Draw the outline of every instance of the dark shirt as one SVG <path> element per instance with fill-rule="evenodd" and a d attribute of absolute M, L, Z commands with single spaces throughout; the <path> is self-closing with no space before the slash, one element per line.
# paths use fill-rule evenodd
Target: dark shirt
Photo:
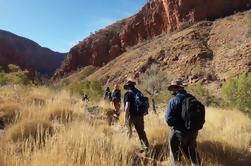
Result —
<path fill-rule="evenodd" d="M 135 94 L 140 91 L 136 88 L 134 87 L 129 87 L 127 91 L 124 96 L 124 107 L 126 104 L 126 102 L 129 102 L 130 104 L 129 112 L 130 116 L 141 116 L 136 113 L 135 97 Z"/>
<path fill-rule="evenodd" d="M 169 126 L 173 127 L 173 129 L 179 132 L 183 133 L 187 133 L 188 131 L 185 127 L 185 123 L 183 119 L 181 118 L 182 106 L 182 100 L 188 95 L 189 95 L 185 90 L 181 90 L 177 92 L 177 93 L 169 102 L 165 116 L 165 120 Z"/>
<path fill-rule="evenodd" d="M 121 101 L 121 91 L 119 90 L 114 90 L 112 94 L 112 101 Z"/>
<path fill-rule="evenodd" d="M 104 97 L 104 101 L 105 100 L 111 101 L 112 99 L 112 93 L 109 91 L 105 91 Z"/>

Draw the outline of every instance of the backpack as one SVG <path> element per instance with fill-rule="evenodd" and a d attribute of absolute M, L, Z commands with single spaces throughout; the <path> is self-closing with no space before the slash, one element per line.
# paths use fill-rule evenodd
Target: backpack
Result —
<path fill-rule="evenodd" d="M 121 94 L 119 90 L 115 90 L 112 95 L 112 101 L 120 101 L 121 99 Z"/>
<path fill-rule="evenodd" d="M 192 131 L 196 131 L 202 129 L 205 122 L 205 109 L 204 105 L 193 96 L 191 95 L 187 95 L 182 101 L 182 107 L 181 118 L 184 120 L 185 124 L 185 128 L 188 130 Z"/>
<path fill-rule="evenodd" d="M 137 115 L 144 115 L 148 114 L 149 105 L 149 101 L 148 97 L 146 97 L 138 90 L 134 90 L 136 91 L 131 91 L 134 95 L 135 107 L 134 112 L 135 110 L 134 114 Z"/>

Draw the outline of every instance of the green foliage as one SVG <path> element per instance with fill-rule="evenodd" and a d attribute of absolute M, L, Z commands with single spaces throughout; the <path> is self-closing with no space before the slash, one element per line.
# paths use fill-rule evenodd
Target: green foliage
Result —
<path fill-rule="evenodd" d="M 30 73 L 26 70 L 23 71 L 20 67 L 12 64 L 10 64 L 9 66 L 8 64 L 9 73 L 3 72 L 5 71 L 0 71 L 0 86 L 6 85 L 9 84 L 22 84 L 24 85 L 31 84 L 31 82 L 28 77 L 28 73 Z"/>
<path fill-rule="evenodd" d="M 251 113 L 251 73 L 250 73 L 246 75 L 244 74 L 238 77 L 232 77 L 226 81 L 221 90 L 221 94 L 224 101 L 226 105 L 227 106 L 239 109 L 243 111 L 247 111 Z"/>
<path fill-rule="evenodd" d="M 139 81 L 139 87 L 146 92 L 153 98 L 160 102 L 166 102 L 169 98 L 170 100 L 171 95 L 169 91 L 167 91 L 167 88 L 169 84 L 173 78 L 171 75 L 160 70 L 159 66 L 157 64 L 153 64 L 145 73 L 140 76 Z"/>
<path fill-rule="evenodd" d="M 74 82 L 69 84 L 66 88 L 67 89 L 74 93 L 78 93 L 78 94 L 82 95 L 86 94 L 91 100 L 95 100 L 95 101 L 99 100 L 102 96 L 103 92 L 102 85 L 100 82 L 96 81 L 91 81 L 83 80 L 85 81 L 78 82 Z"/>
<path fill-rule="evenodd" d="M 187 87 L 187 91 L 197 98 L 200 101 L 204 104 L 208 106 L 209 105 L 218 105 L 214 100 L 213 101 L 214 97 L 210 95 L 209 91 L 205 87 L 204 88 L 202 84 L 194 84 L 196 85 L 191 85 Z"/>
<path fill-rule="evenodd" d="M 155 96 L 161 92 L 162 90 L 166 89 L 168 84 L 171 80 L 164 72 L 160 71 L 158 66 L 154 64 L 154 65 L 151 66 L 145 73 L 140 76 L 139 80 L 139 85 L 141 89 L 146 90 L 153 96 Z"/>
<path fill-rule="evenodd" d="M 158 101 L 160 103 L 167 103 L 172 97 L 172 96 L 171 92 L 166 89 L 167 90 L 164 90 L 160 93 L 157 95 L 156 94 L 156 99 L 155 97 L 156 101 Z"/>

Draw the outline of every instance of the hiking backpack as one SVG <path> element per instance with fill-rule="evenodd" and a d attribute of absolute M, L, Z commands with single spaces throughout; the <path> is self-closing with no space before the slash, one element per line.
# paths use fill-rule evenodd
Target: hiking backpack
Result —
<path fill-rule="evenodd" d="M 192 95 L 188 95 L 183 99 L 182 104 L 182 108 L 181 117 L 184 121 L 185 123 L 185 127 L 187 130 L 194 131 L 202 129 L 205 122 L 205 109 L 204 105 L 193 96 Z"/>
<path fill-rule="evenodd" d="M 131 92 L 134 94 L 135 107 L 137 107 L 133 110 L 135 110 L 135 114 L 138 115 L 144 115 L 148 114 L 149 105 L 149 101 L 148 97 L 146 97 L 138 90 L 134 91 Z"/>

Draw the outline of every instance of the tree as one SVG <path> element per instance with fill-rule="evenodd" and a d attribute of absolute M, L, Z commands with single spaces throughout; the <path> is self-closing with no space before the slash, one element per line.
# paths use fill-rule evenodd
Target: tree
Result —
<path fill-rule="evenodd" d="M 156 98 L 164 94 L 165 95 L 167 95 L 163 93 L 167 93 L 166 88 L 167 90 L 167 87 L 171 81 L 173 77 L 168 73 L 166 73 L 160 70 L 160 67 L 156 64 L 154 64 L 150 66 L 150 67 L 146 72 L 139 77 L 139 84 L 140 88 L 150 95 L 153 105 L 153 111 L 156 112 L 155 105 L 155 98 Z M 168 98 L 170 96 L 165 96 Z M 169 95 L 169 93 L 167 94 Z"/>

